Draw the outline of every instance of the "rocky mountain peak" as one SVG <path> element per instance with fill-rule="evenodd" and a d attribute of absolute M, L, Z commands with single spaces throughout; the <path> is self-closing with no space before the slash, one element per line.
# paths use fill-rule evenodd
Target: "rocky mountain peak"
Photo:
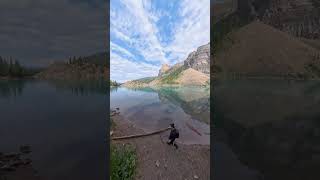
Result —
<path fill-rule="evenodd" d="M 184 66 L 188 68 L 192 68 L 203 73 L 208 74 L 210 73 L 210 43 L 207 44 L 199 47 L 198 46 L 197 50 L 189 54 L 188 58 L 184 61 Z"/>
<path fill-rule="evenodd" d="M 158 76 L 161 76 L 167 72 L 170 68 L 171 67 L 167 64 L 163 64 L 161 67 L 161 70 L 160 68 Z"/>
<path fill-rule="evenodd" d="M 160 69 L 158 75 L 160 77 L 164 75 L 165 74 L 170 73 L 174 71 L 183 66 L 184 66 L 184 70 L 185 69 L 191 68 L 202 73 L 206 74 L 210 74 L 210 43 L 208 43 L 197 48 L 197 50 L 192 52 L 188 55 L 187 59 L 174 65 L 171 67 L 167 64 L 163 64 Z"/>

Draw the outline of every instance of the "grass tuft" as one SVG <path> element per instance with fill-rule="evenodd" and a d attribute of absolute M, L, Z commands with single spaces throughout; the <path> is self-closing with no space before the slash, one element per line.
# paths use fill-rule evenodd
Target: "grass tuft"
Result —
<path fill-rule="evenodd" d="M 111 175 L 110 179 L 113 180 L 132 180 L 134 177 L 136 169 L 136 164 L 137 160 L 136 153 L 133 147 L 129 145 L 123 145 L 125 146 L 117 145 L 111 145 Z"/>

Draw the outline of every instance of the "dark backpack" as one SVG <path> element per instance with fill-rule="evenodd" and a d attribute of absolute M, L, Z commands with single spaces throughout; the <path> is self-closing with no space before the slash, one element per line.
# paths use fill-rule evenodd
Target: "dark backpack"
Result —
<path fill-rule="evenodd" d="M 176 128 L 175 130 L 176 138 L 179 138 L 179 132 Z"/>
<path fill-rule="evenodd" d="M 172 129 L 170 133 L 169 139 L 172 139 L 179 138 L 179 131 L 176 129 Z"/>

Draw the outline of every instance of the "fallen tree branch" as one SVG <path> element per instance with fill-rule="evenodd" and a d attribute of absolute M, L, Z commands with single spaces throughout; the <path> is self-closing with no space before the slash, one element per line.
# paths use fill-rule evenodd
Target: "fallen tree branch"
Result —
<path fill-rule="evenodd" d="M 134 135 L 125 136 L 119 137 L 112 137 L 111 140 L 118 140 L 125 139 L 134 138 L 146 136 L 157 134 L 168 130 L 173 128 L 169 127 L 167 128 L 163 129 L 149 133 Z"/>

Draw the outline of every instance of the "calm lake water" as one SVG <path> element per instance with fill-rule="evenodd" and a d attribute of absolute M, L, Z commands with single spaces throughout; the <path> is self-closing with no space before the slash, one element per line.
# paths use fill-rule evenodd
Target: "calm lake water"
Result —
<path fill-rule="evenodd" d="M 320 179 L 319 168 L 320 170 L 320 81 L 303 81 L 251 80 L 239 80 L 235 81 L 215 82 L 213 101 L 214 110 L 213 114 L 214 138 L 214 172 L 216 180 L 224 179 L 233 180 L 243 179 L 250 180 L 282 180 L 286 179 L 295 180 L 301 180 Z"/>
<path fill-rule="evenodd" d="M 134 123 L 137 127 L 142 129 L 147 132 L 157 130 L 168 127 L 170 123 L 175 123 L 176 127 L 179 129 L 180 135 L 178 142 L 186 144 L 210 144 L 210 104 L 209 99 L 210 91 L 209 89 L 193 87 L 181 87 L 177 88 L 169 87 L 157 89 L 145 88 L 136 89 L 118 88 L 111 90 L 111 109 L 120 108 L 120 113 L 125 119 Z"/>
<path fill-rule="evenodd" d="M 104 82 L 92 81 L 88 82 L 40 81 L 35 81 L 31 80 L 27 81 L 16 80 L 14 81 L 0 81 L 0 152 L 17 152 L 20 145 L 30 145 L 32 151 L 30 156 L 33 161 L 33 168 L 38 171 L 41 178 L 49 180 L 73 180 L 105 179 L 106 161 L 106 148 L 105 144 L 106 128 L 107 124 L 106 119 L 108 107 L 107 91 Z"/>

